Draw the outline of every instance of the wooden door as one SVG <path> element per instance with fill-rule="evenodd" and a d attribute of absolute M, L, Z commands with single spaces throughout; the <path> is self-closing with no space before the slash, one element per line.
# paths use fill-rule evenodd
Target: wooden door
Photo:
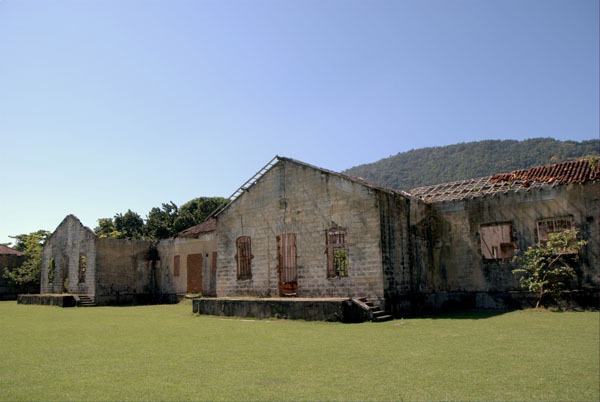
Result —
<path fill-rule="evenodd" d="M 190 254 L 187 258 L 187 293 L 202 293 L 202 271 L 203 261 L 202 254 Z"/>
<path fill-rule="evenodd" d="M 296 237 L 294 233 L 283 233 L 277 236 L 278 246 L 278 262 L 279 284 L 279 290 L 280 296 L 296 296 L 298 288 L 298 278 L 296 260 Z"/>

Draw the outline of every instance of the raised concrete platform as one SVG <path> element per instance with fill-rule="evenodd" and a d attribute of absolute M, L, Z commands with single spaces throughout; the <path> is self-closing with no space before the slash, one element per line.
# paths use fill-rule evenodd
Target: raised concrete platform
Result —
<path fill-rule="evenodd" d="M 42 305 L 50 305 L 62 307 L 75 307 L 77 303 L 75 297 L 70 294 L 22 294 L 18 295 L 17 302 L 19 304 Z"/>
<path fill-rule="evenodd" d="M 22 304 L 53 305 L 63 307 L 107 306 L 125 306 L 144 305 L 167 304 L 177 304 L 179 300 L 176 294 L 122 294 L 111 296 L 96 296 L 92 298 L 88 295 L 66 294 L 23 294 L 18 296 L 17 303 Z"/>
<path fill-rule="evenodd" d="M 229 298 L 198 298 L 193 300 L 193 312 L 198 314 L 222 316 L 251 317 L 261 319 L 273 318 L 286 319 L 297 319 L 311 321 L 324 321 L 352 323 L 363 322 L 370 319 L 367 313 L 353 302 L 351 298 Z"/>

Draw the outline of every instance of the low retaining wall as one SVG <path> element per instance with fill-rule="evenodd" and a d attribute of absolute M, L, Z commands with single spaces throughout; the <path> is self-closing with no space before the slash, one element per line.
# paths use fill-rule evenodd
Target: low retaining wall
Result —
<path fill-rule="evenodd" d="M 130 306 L 163 304 L 175 304 L 179 302 L 179 297 L 175 294 L 155 294 L 145 293 L 129 294 L 121 293 L 123 294 L 107 295 L 96 295 L 95 300 L 96 304 L 100 306 Z"/>
<path fill-rule="evenodd" d="M 76 307 L 76 301 L 74 295 L 49 294 L 24 294 L 18 295 L 17 302 L 18 304 L 41 305 L 50 305 L 62 307 Z"/>
<path fill-rule="evenodd" d="M 193 312 L 205 315 L 248 317 L 263 319 L 269 318 L 290 319 L 297 319 L 311 321 L 318 321 L 343 322 L 348 323 L 365 321 L 365 313 L 347 298 L 329 299 L 272 298 L 265 299 L 201 298 L 193 299 Z"/>
<path fill-rule="evenodd" d="M 115 296 L 95 296 L 95 304 L 99 306 L 116 306 L 139 305 L 168 304 L 175 304 L 179 302 L 179 297 L 175 294 L 162 294 L 158 295 L 148 294 L 127 294 Z M 78 304 L 75 295 L 65 294 L 24 294 L 18 296 L 17 301 L 20 304 L 52 305 L 63 307 L 74 307 Z"/>

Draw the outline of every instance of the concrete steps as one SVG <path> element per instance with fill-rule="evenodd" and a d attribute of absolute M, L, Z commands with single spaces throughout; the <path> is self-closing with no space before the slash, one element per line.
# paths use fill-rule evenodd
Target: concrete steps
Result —
<path fill-rule="evenodd" d="M 91 307 L 96 306 L 95 302 L 92 296 L 88 295 L 78 295 L 75 297 L 77 301 L 77 306 L 80 307 Z"/>
<path fill-rule="evenodd" d="M 376 322 L 376 323 L 388 321 L 393 320 L 393 316 L 381 309 L 381 307 L 370 301 L 365 297 L 354 299 L 352 300 L 367 312 L 372 322 Z"/>

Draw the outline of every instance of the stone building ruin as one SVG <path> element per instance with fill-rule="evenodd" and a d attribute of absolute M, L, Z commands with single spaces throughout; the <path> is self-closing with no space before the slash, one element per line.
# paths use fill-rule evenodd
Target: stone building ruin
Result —
<path fill-rule="evenodd" d="M 576 280 L 571 284 L 576 293 L 596 303 L 600 285 L 600 173 L 598 166 L 584 160 L 563 163 L 481 178 L 418 188 L 407 192 L 382 187 L 358 178 L 341 174 L 285 157 L 275 157 L 230 197 L 230 202 L 206 222 L 160 242 L 100 239 L 72 215 L 66 217 L 46 243 L 42 263 L 41 293 L 70 293 L 90 296 L 96 304 L 173 302 L 186 293 L 222 298 L 348 299 L 378 304 L 396 317 L 458 309 L 506 309 L 522 305 L 525 295 L 512 272 L 514 254 L 544 240 L 548 233 L 576 228 L 589 245 L 581 252 Z"/>

